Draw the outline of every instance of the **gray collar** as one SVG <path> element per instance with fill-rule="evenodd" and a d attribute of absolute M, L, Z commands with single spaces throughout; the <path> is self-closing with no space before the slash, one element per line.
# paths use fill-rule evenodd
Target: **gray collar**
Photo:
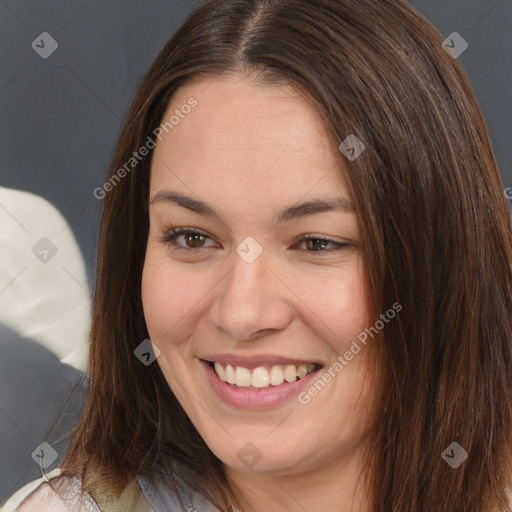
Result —
<path fill-rule="evenodd" d="M 193 511 L 210 512 L 220 512 L 220 510 L 204 497 L 183 482 L 178 482 L 177 485 L 183 505 L 182 507 L 179 498 L 173 490 L 169 487 L 160 482 L 157 483 L 156 487 L 151 484 L 148 479 L 142 476 L 137 476 L 138 483 L 146 499 L 155 512 L 189 512 Z"/>

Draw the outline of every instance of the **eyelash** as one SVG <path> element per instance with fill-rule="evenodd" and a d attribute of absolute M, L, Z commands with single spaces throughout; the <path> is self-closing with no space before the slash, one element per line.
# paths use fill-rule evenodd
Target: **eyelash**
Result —
<path fill-rule="evenodd" d="M 183 247 L 175 244 L 175 239 L 182 235 L 191 234 L 200 235 L 207 238 L 211 238 L 207 234 L 201 231 L 191 228 L 178 227 L 168 231 L 166 235 L 163 235 L 159 240 L 173 250 L 183 251 L 191 253 L 200 251 L 204 249 L 208 249 L 208 247 L 191 248 Z M 337 242 L 328 238 L 321 237 L 314 235 L 306 235 L 299 238 L 299 243 L 305 240 L 320 240 L 335 246 L 334 249 L 326 250 L 311 250 L 303 249 L 303 251 L 316 254 L 321 253 L 330 253 L 351 246 L 351 244 L 347 243 Z"/>

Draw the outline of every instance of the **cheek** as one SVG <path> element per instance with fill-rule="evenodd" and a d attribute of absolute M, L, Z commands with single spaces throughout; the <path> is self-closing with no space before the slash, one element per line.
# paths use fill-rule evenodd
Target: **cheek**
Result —
<path fill-rule="evenodd" d="M 211 275 L 172 262 L 166 252 L 154 243 L 150 242 L 148 246 L 142 274 L 141 292 L 144 315 L 150 338 L 164 349 L 180 343 L 184 339 L 196 328 L 198 318 L 205 313 L 206 301 L 205 296 L 215 284 L 215 279 L 210 279 Z"/>
<path fill-rule="evenodd" d="M 151 339 L 158 337 L 157 333 L 162 332 L 163 327 L 162 323 L 164 318 L 163 304 L 166 304 L 166 288 L 158 277 L 159 273 L 155 269 L 150 256 L 147 256 L 144 266 L 142 275 L 141 292 L 144 315 L 146 323 Z"/>
<path fill-rule="evenodd" d="M 190 297 L 190 287 L 184 286 L 183 281 L 175 273 L 175 269 L 156 251 L 148 250 L 142 274 L 141 291 L 144 316 L 150 340 L 161 350 L 157 361 L 172 390 L 179 396 L 179 389 L 174 388 L 177 377 L 181 381 L 186 377 L 187 371 L 185 362 L 192 347 L 185 342 L 190 326 L 185 319 L 187 313 L 190 309 L 189 302 L 193 303 L 194 297 Z"/>
<path fill-rule="evenodd" d="M 147 326 L 151 339 L 158 342 L 178 321 L 183 314 L 183 305 L 180 310 L 180 304 L 186 303 L 186 287 L 180 287 L 180 281 L 173 274 L 172 267 L 149 245 L 142 274 L 141 291 L 144 314 Z"/>
<path fill-rule="evenodd" d="M 367 296 L 364 283 L 363 264 L 359 257 L 338 268 L 329 270 L 322 276 L 317 275 L 297 274 L 291 282 L 291 288 L 305 307 L 300 306 L 303 312 L 309 316 L 312 324 L 317 325 L 321 338 L 329 343 L 337 352 L 344 351 L 347 344 L 363 330 L 367 327 L 369 321 Z"/>

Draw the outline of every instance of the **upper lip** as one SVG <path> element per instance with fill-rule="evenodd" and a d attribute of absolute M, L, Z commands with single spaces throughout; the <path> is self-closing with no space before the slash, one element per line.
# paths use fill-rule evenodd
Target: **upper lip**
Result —
<path fill-rule="evenodd" d="M 290 358 L 273 355 L 243 356 L 232 354 L 210 354 L 200 358 L 210 363 L 217 362 L 223 364 L 229 364 L 233 366 L 240 366 L 248 369 L 252 369 L 263 366 L 286 365 L 317 364 L 315 365 L 323 366 L 323 364 L 313 359 L 308 360 L 304 359 Z"/>

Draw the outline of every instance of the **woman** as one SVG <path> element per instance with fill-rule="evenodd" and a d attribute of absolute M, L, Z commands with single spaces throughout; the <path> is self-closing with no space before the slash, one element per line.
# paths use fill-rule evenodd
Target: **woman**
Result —
<path fill-rule="evenodd" d="M 106 183 L 94 193 L 104 200 L 89 365 L 92 384 L 88 400 L 60 473 L 25 499 L 18 510 L 29 511 L 67 503 L 80 510 L 183 510 L 423 512 L 427 510 L 495 512 L 508 510 L 512 471 L 512 233 L 505 198 L 483 118 L 460 64 L 443 48 L 440 34 L 403 1 L 347 0 L 219 0 L 205 3 L 190 17 L 160 53 L 140 86 L 119 141 Z"/>

